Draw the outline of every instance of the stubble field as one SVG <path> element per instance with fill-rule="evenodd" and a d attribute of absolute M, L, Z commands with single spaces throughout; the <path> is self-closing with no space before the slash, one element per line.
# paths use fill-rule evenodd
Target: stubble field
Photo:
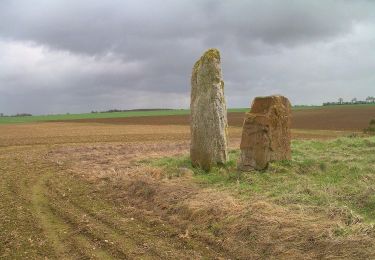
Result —
<path fill-rule="evenodd" d="M 303 115 L 294 114 L 293 160 L 274 163 L 264 172 L 241 173 L 236 170 L 242 119 L 231 115 L 229 132 L 230 144 L 230 161 L 224 166 L 205 173 L 191 167 L 188 159 L 189 139 L 189 128 L 186 122 L 178 123 L 184 117 L 155 117 L 97 121 L 52 122 L 4 125 L 0 125 L 0 258 L 9 259 L 242 259 L 375 259 L 375 137 L 363 137 L 359 132 L 365 119 L 359 115 L 374 116 L 373 112 L 336 112 L 336 121 L 332 121 L 332 112 L 327 112 L 318 123 L 310 121 L 317 115 L 310 111 Z M 298 127 L 299 122 L 304 122 L 302 127 Z"/>

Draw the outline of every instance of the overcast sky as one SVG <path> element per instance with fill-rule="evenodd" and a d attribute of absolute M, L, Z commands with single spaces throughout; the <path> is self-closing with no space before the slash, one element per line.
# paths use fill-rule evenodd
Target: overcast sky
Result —
<path fill-rule="evenodd" d="M 292 104 L 320 104 L 325 101 L 335 101 L 338 97 L 363 99 L 370 95 L 375 96 L 375 1 L 345 0 L 289 0 L 236 1 L 204 0 L 55 0 L 0 0 L 0 112 L 8 114 L 27 112 L 35 114 L 87 112 L 94 110 L 167 107 L 174 108 L 188 108 L 190 100 L 190 79 L 192 66 L 206 49 L 214 47 L 221 51 L 226 98 L 229 107 L 248 107 L 253 97 L 261 95 L 282 94 L 290 98 Z"/>

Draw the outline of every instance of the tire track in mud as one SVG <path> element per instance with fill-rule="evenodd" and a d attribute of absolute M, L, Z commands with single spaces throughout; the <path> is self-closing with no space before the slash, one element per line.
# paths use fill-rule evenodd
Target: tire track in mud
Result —
<path fill-rule="evenodd" d="M 79 234 L 74 234 L 74 228 L 51 210 L 50 201 L 45 192 L 46 188 L 45 185 L 47 180 L 53 176 L 52 171 L 41 175 L 32 188 L 31 199 L 32 205 L 44 231 L 50 243 L 52 244 L 56 254 L 61 257 L 73 256 L 79 258 L 111 259 L 110 255 L 105 251 L 95 247 L 92 242 L 85 237 Z"/>
<path fill-rule="evenodd" d="M 69 183 L 64 183 L 59 187 L 59 180 L 53 180 L 57 176 L 52 171 L 40 175 L 32 188 L 31 200 L 34 211 L 48 239 L 58 256 L 63 257 L 105 259 L 133 259 L 137 258 L 148 259 L 191 259 L 191 257 L 198 259 L 207 257 L 212 258 L 217 258 L 220 254 L 208 248 L 206 244 L 202 244 L 195 241 L 182 240 L 178 238 L 178 233 L 171 227 L 153 227 L 146 220 L 132 219 L 128 221 L 122 221 L 126 216 L 120 214 L 114 209 L 108 209 L 104 202 L 100 200 L 93 202 L 109 210 L 111 216 L 107 218 L 85 205 L 85 201 L 78 201 L 74 198 L 67 198 L 61 189 L 68 188 Z"/>
<path fill-rule="evenodd" d="M 42 168 L 40 164 L 28 163 L 32 156 L 28 149 L 21 150 L 12 148 L 0 149 L 0 240 L 0 258 L 9 259 L 28 259 L 57 258 L 52 246 L 49 242 L 37 216 L 37 214 L 33 206 L 32 197 L 32 187 L 41 174 L 39 172 Z"/>
<path fill-rule="evenodd" d="M 4 216 L 15 221 L 15 225 L 20 227 L 18 232 L 22 237 L 12 238 L 17 242 L 28 243 L 28 232 L 40 238 L 37 242 L 45 246 L 35 248 L 31 255 L 25 246 L 25 255 L 28 251 L 28 258 L 75 259 L 175 259 L 215 259 L 222 255 L 203 242 L 179 238 L 180 230 L 166 223 L 162 224 L 147 217 L 134 217 L 134 209 L 120 208 L 100 197 L 88 196 L 95 187 L 90 183 L 70 175 L 64 168 L 48 160 L 47 150 L 42 147 L 35 149 L 27 149 L 11 148 L 18 153 L 7 155 L 0 170 L 1 176 L 1 194 L 6 195 L 0 205 L 14 205 L 4 209 Z M 8 217 L 11 208 L 15 208 L 15 215 L 18 207 L 29 214 L 19 219 Z M 14 253 L 16 247 L 10 244 L 8 252 L 2 256 L 12 257 L 25 256 L 19 253 Z M 72 197 L 64 196 L 64 191 L 75 188 L 76 194 Z M 3 240 L 9 235 L 0 235 Z M 81 188 L 86 188 L 85 192 L 81 192 Z M 4 221 L 0 219 L 0 228 Z"/>
<path fill-rule="evenodd" d="M 48 201 L 43 192 L 43 187 L 45 180 L 50 174 L 45 174 L 40 176 L 32 188 L 31 199 L 32 205 L 39 220 L 42 225 L 43 229 L 51 243 L 52 243 L 53 247 L 58 255 L 63 255 L 67 253 L 67 250 L 61 242 L 58 236 L 58 232 L 57 228 L 62 229 L 66 229 L 56 218 L 48 209 Z"/>
<path fill-rule="evenodd" d="M 142 259 L 150 257 L 150 259 L 191 259 L 191 257 L 197 259 L 208 257 L 211 259 L 221 256 L 221 254 L 212 249 L 208 248 L 207 244 L 196 241 L 186 240 L 179 238 L 179 234 L 177 229 L 168 225 L 156 225 L 146 217 L 145 219 L 133 218 L 131 213 L 121 212 L 101 200 L 94 201 L 94 208 L 87 204 L 88 201 L 93 203 L 94 198 L 88 198 L 89 195 L 85 194 L 78 199 L 76 196 L 70 197 L 64 193 L 64 187 L 70 187 L 74 190 L 74 184 L 70 185 L 66 183 L 62 185 L 60 181 L 53 181 L 56 183 L 49 183 L 49 196 L 55 202 L 52 206 L 53 211 L 71 225 L 77 228 L 80 233 L 117 258 L 124 258 L 129 259 L 142 257 Z M 65 176 L 65 180 L 69 179 L 69 176 Z M 96 208 L 100 208 L 100 213 Z"/>
<path fill-rule="evenodd" d="M 159 151 L 158 157 L 181 152 L 180 144 L 171 146 L 169 142 L 164 144 L 158 142 L 157 145 L 138 146 L 132 145 L 104 145 L 89 147 L 62 148 L 50 152 L 48 156 L 50 161 L 57 163 L 65 168 L 62 172 L 60 180 L 51 180 L 51 194 L 61 194 L 65 199 L 69 198 L 70 207 L 81 209 L 81 214 L 87 214 L 98 222 L 106 225 L 120 236 L 129 236 L 133 240 L 138 241 L 137 245 L 148 244 L 152 245 L 147 252 L 158 254 L 165 252 L 172 251 L 174 257 L 166 255 L 162 255 L 157 258 L 182 259 L 198 259 L 207 257 L 211 259 L 226 258 L 236 258 L 232 251 L 226 249 L 214 238 L 209 235 L 201 236 L 194 232 L 190 236 L 186 235 L 187 228 L 171 221 L 162 220 L 163 216 L 158 213 L 149 213 L 151 209 L 132 203 L 127 203 L 127 194 L 121 190 L 128 189 L 127 185 L 118 184 L 121 186 L 105 183 L 112 177 L 97 178 L 95 172 L 91 172 L 94 167 L 97 171 L 99 165 L 111 163 L 116 166 L 116 162 L 110 162 L 107 157 L 114 155 L 123 155 L 116 159 L 123 164 L 127 161 L 127 170 L 132 167 L 139 168 L 138 162 L 132 162 L 134 157 L 140 159 L 151 155 L 155 155 L 155 151 Z M 108 196 L 108 192 L 118 193 L 123 198 L 126 205 L 115 198 Z M 123 223 L 121 218 L 134 216 L 134 220 L 130 223 Z M 109 207 L 104 206 L 94 208 L 101 203 L 106 203 Z M 87 188 L 73 186 L 86 184 Z M 69 192 L 65 187 L 69 187 L 74 191 Z M 127 150 L 132 151 L 130 158 Z M 86 197 L 91 197 L 92 203 L 86 203 L 91 200 Z M 76 189 L 81 194 L 74 194 Z"/>

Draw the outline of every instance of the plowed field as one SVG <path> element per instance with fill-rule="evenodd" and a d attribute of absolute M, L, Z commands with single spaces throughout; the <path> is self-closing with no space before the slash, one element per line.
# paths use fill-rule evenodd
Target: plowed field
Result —
<path fill-rule="evenodd" d="M 374 114 L 374 109 L 349 110 L 344 111 L 326 110 L 294 111 L 294 127 L 299 124 L 305 129 L 292 129 L 292 160 L 272 163 L 264 172 L 238 172 L 236 163 L 240 155 L 239 146 L 243 113 L 231 113 L 229 132 L 229 162 L 207 173 L 192 167 L 189 158 L 190 133 L 187 116 L 168 116 L 47 122 L 0 125 L 0 259 L 375 259 L 375 137 L 351 136 L 352 131 L 361 129 Z"/>
<path fill-rule="evenodd" d="M 375 117 L 375 106 L 361 107 L 357 107 L 326 107 L 311 109 L 294 110 L 292 114 L 293 118 L 292 123 L 292 128 L 296 129 L 335 130 L 360 131 L 368 126 L 369 121 Z M 111 124 L 142 125 L 189 125 L 189 115 L 174 115 L 172 116 L 135 117 L 125 118 L 112 118 L 73 120 L 69 122 L 91 122 Z M 232 112 L 228 114 L 229 126 L 242 126 L 244 117 L 244 113 Z"/>

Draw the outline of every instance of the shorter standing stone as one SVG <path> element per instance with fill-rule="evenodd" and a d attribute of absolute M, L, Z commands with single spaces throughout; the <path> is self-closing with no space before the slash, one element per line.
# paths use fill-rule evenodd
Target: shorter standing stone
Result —
<path fill-rule="evenodd" d="M 246 170 L 255 169 L 260 170 L 265 169 L 270 161 L 285 160 L 291 159 L 291 150 L 290 146 L 291 142 L 291 134 L 290 130 L 291 120 L 291 105 L 288 99 L 284 96 L 274 95 L 276 96 L 259 97 L 255 98 L 252 104 L 251 111 L 247 113 L 244 122 L 241 143 L 240 145 L 241 153 L 238 166 L 240 170 Z"/>

